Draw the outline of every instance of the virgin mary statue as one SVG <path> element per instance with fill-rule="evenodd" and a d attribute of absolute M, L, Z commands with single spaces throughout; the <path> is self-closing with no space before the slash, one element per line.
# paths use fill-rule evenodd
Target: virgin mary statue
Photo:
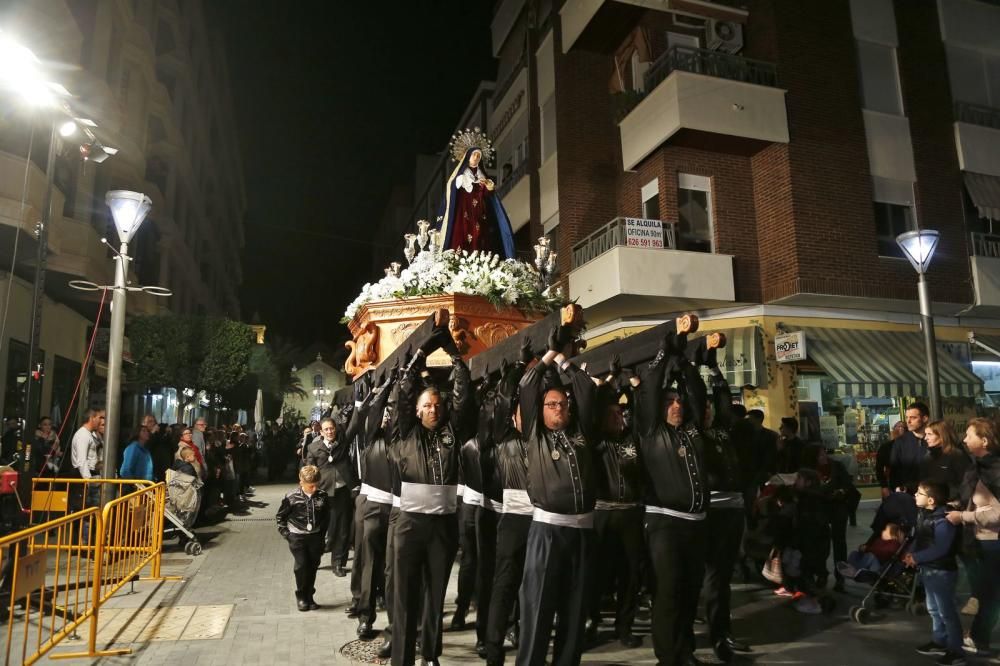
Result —
<path fill-rule="evenodd" d="M 499 198 L 496 194 L 494 182 L 488 177 L 483 167 L 493 154 L 492 144 L 478 128 L 458 133 L 453 137 L 450 148 L 453 158 L 458 163 L 447 181 L 444 203 L 444 210 L 440 230 L 444 239 L 442 245 L 443 249 L 460 249 L 468 251 L 488 251 L 507 258 L 514 258 L 515 252 L 511 224 Z"/>

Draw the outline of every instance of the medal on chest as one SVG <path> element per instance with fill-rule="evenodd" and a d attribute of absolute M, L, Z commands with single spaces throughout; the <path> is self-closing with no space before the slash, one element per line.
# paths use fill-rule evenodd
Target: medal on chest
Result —
<path fill-rule="evenodd" d="M 620 457 L 627 459 L 632 459 L 636 457 L 636 447 L 632 444 L 628 444 L 620 449 Z"/>
<path fill-rule="evenodd" d="M 333 457 L 331 453 L 328 457 L 328 462 L 331 463 L 333 462 Z"/>
<path fill-rule="evenodd" d="M 308 522 L 306 527 L 307 531 L 312 531 L 313 527 L 313 526 L 312 522 Z"/>
<path fill-rule="evenodd" d="M 551 452 L 551 457 L 553 461 L 557 461 L 561 458 L 561 454 L 560 452 L 557 448 L 553 448 Z"/>
<path fill-rule="evenodd" d="M 678 449 L 677 451 L 678 455 L 682 458 L 686 458 L 687 454 L 686 446 L 685 445 L 681 445 Z"/>

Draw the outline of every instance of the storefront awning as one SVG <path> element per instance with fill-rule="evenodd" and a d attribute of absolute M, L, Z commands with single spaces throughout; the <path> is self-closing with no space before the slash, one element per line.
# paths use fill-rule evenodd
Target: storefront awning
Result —
<path fill-rule="evenodd" d="M 923 338 L 921 333 L 822 328 L 802 328 L 805 332 L 808 357 L 822 367 L 831 376 L 840 396 L 853 397 L 927 396 L 927 369 Z M 940 392 L 945 397 L 963 396 L 972 397 L 982 392 L 982 380 L 948 354 L 938 352 Z"/>
<path fill-rule="evenodd" d="M 1000 351 L 1000 336 L 981 335 L 975 334 L 973 339 L 992 349 L 990 350 L 986 349 L 978 345 L 972 345 L 971 353 L 973 361 L 986 362 L 1000 362 L 1000 353 L 994 353 L 992 350 Z"/>
<path fill-rule="evenodd" d="M 713 329 L 710 321 L 703 324 L 705 334 L 718 331 L 724 333 L 727 339 L 726 347 L 717 353 L 718 364 L 725 374 L 725 378 L 734 390 L 747 385 L 758 387 L 762 378 L 766 377 L 762 369 L 764 359 L 762 337 L 757 327 L 743 327 L 727 329 Z M 691 339 L 701 338 L 701 331 Z"/>
<path fill-rule="evenodd" d="M 1000 177 L 970 172 L 965 172 L 963 176 L 965 185 L 970 197 L 978 211 L 979 216 L 995 220 L 1000 220 Z"/>

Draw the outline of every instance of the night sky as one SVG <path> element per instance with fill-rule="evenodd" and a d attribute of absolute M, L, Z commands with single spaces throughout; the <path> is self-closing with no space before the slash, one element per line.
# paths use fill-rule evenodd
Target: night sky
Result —
<path fill-rule="evenodd" d="M 245 320 L 258 311 L 269 330 L 305 346 L 318 341 L 338 348 L 350 336 L 338 320 L 363 283 L 377 278 L 370 273 L 370 235 L 394 183 L 412 183 L 414 154 L 441 152 L 478 84 L 495 76 L 489 28 L 494 3 L 486 0 L 458 2 L 430 1 L 388 3 L 252 0 L 212 0 L 204 3 L 210 24 L 218 27 L 226 45 L 248 199 L 241 299 Z"/>

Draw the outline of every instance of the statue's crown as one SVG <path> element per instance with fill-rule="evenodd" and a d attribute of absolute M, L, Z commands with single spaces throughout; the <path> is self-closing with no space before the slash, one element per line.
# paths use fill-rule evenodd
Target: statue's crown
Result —
<path fill-rule="evenodd" d="M 478 126 L 470 130 L 468 128 L 460 132 L 456 132 L 453 136 L 449 145 L 449 150 L 455 163 L 461 161 L 468 151 L 472 149 L 478 149 L 482 152 L 483 162 L 484 165 L 492 162 L 494 151 L 491 141 L 482 131 Z"/>

